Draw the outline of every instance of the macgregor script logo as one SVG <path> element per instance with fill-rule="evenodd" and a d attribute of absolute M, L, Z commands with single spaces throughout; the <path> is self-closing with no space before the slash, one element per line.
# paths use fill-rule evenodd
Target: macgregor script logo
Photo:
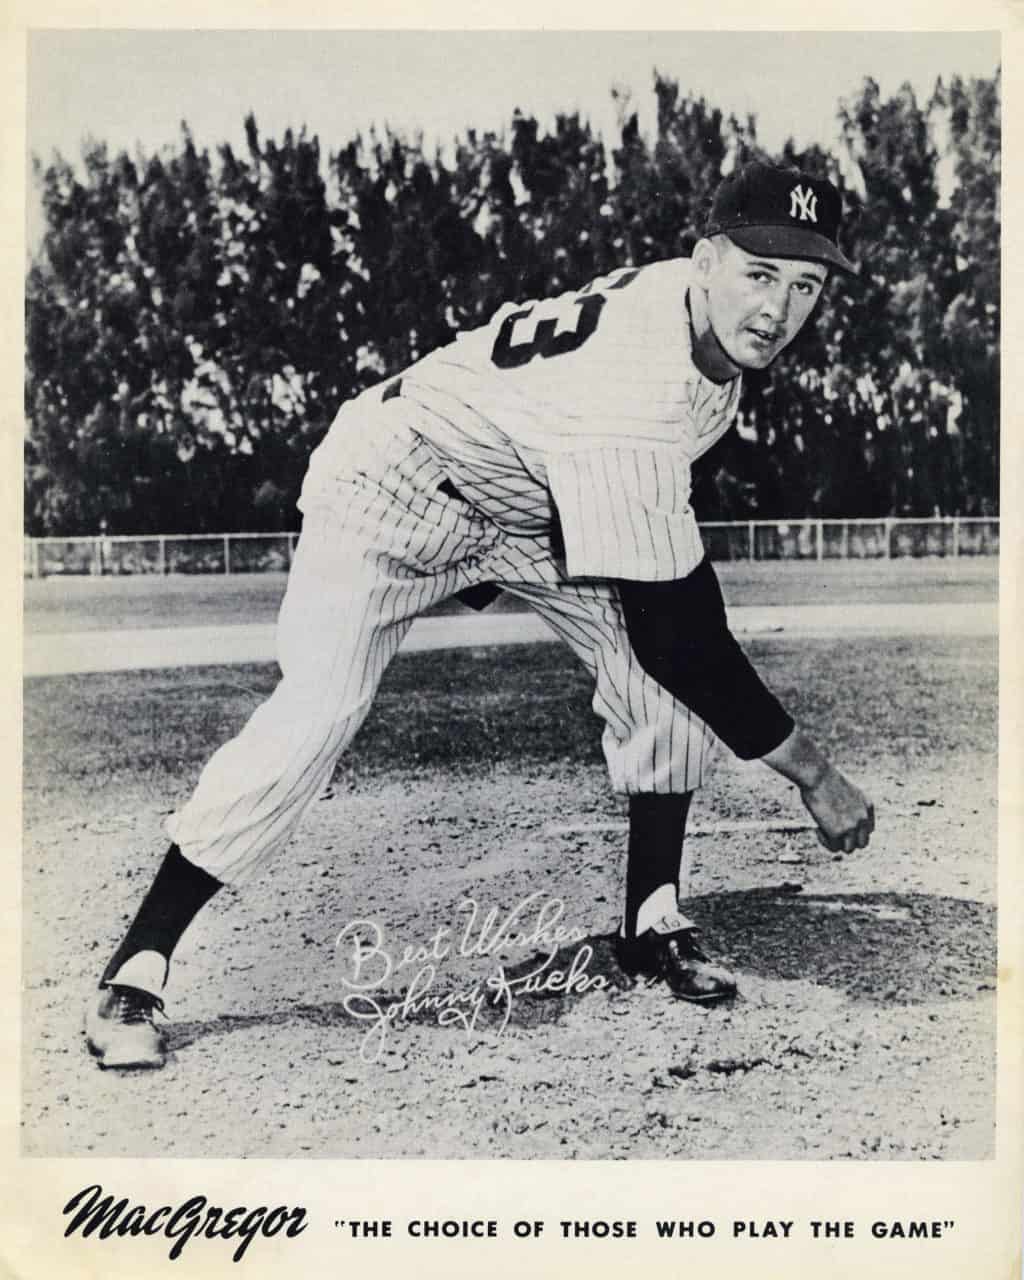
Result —
<path fill-rule="evenodd" d="M 808 220 L 817 223 L 817 214 L 816 210 L 817 200 L 816 195 L 812 189 L 796 186 L 791 192 L 791 203 L 789 216 L 794 219 L 799 217 L 802 222 Z"/>

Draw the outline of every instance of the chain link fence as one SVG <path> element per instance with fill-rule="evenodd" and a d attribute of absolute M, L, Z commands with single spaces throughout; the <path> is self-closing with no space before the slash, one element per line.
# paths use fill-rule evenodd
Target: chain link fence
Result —
<path fill-rule="evenodd" d="M 217 574 L 286 571 L 290 566 L 299 535 L 295 533 L 272 534 L 236 533 L 219 535 L 174 535 L 100 536 L 85 538 L 42 538 L 25 540 L 25 575 L 32 577 L 67 575 L 111 576 L 141 574 Z"/>
<path fill-rule="evenodd" d="M 927 519 L 873 519 L 711 522 L 700 525 L 704 542 L 711 560 L 791 560 L 878 559 L 999 555 L 999 518 L 938 517 Z M 64 575 L 111 576 L 133 574 L 223 574 L 286 571 L 290 566 L 299 534 L 236 533 L 217 535 L 98 536 L 82 538 L 26 538 L 24 545 L 24 574 L 36 578 Z"/>
<path fill-rule="evenodd" d="M 878 559 L 999 555 L 999 518 L 975 517 L 936 517 L 924 519 L 882 518 L 878 519 L 711 522 L 700 525 L 705 547 L 711 560 L 794 560 Z"/>

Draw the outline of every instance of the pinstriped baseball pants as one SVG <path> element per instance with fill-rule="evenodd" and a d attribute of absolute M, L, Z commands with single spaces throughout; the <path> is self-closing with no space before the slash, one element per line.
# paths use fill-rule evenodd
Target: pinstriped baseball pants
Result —
<path fill-rule="evenodd" d="M 304 490 L 305 521 L 278 621 L 277 644 L 282 680 L 237 735 L 210 758 L 187 805 L 167 821 L 167 832 L 188 858 L 224 883 L 241 883 L 259 870 L 292 836 L 303 814 L 329 781 L 336 761 L 362 724 L 384 672 L 417 614 L 468 586 L 490 580 L 527 601 L 580 658 L 595 680 L 593 709 L 605 722 L 602 744 L 613 788 L 624 793 L 680 793 L 701 786 L 717 740 L 704 723 L 651 679 L 632 656 L 614 585 L 565 579 L 546 537 L 509 536 L 465 503 L 438 491 L 445 476 L 431 452 L 411 433 L 395 429 L 382 440 L 355 442 L 346 469 Z"/>

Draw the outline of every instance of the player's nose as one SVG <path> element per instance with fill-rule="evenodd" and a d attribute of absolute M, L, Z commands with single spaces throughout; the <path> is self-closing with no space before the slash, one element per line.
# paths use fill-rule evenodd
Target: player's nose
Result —
<path fill-rule="evenodd" d="M 788 318 L 789 310 L 789 293 L 787 289 L 774 289 L 765 294 L 762 298 L 761 314 L 778 324 L 785 324 Z"/>

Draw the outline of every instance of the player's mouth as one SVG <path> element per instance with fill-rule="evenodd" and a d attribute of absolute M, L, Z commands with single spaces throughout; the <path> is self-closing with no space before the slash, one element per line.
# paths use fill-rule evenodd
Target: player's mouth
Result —
<path fill-rule="evenodd" d="M 767 350 L 775 346 L 781 338 L 781 334 L 776 331 L 757 328 L 750 326 L 747 331 L 753 340 L 754 344 L 763 349 Z"/>

